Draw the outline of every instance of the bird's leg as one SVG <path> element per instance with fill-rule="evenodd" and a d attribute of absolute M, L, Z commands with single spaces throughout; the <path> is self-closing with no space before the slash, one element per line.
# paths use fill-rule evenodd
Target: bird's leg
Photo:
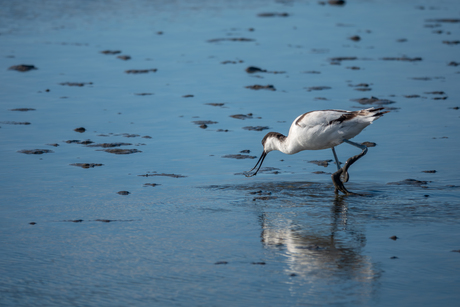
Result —
<path fill-rule="evenodd" d="M 336 162 L 337 170 L 340 170 L 341 166 L 341 164 L 339 160 L 338 159 L 335 149 L 335 147 L 332 147 L 333 154 Z M 344 172 L 346 173 L 342 173 L 341 178 L 342 182 L 348 182 L 348 173 Z"/>
<path fill-rule="evenodd" d="M 337 194 L 339 190 L 346 194 L 353 194 L 347 190 L 344 186 L 342 180 L 341 182 L 340 177 L 343 175 L 346 180 L 343 181 L 347 182 L 349 178 L 348 172 L 348 168 L 359 159 L 367 153 L 367 147 L 363 145 L 355 143 L 345 139 L 344 142 L 359 148 L 363 150 L 362 151 L 361 153 L 352 157 L 348 159 L 344 166 L 332 175 L 332 180 L 335 187 L 335 191 Z"/>
<path fill-rule="evenodd" d="M 341 165 L 338 159 L 336 154 L 335 147 L 332 147 L 332 151 L 336 162 L 337 168 L 337 170 L 340 170 L 341 166 Z"/>

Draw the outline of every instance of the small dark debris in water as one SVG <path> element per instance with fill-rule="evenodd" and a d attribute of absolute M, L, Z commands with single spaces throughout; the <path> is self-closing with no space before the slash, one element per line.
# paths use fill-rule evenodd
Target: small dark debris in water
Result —
<path fill-rule="evenodd" d="M 312 87 L 308 87 L 307 90 L 310 91 L 317 91 L 331 89 L 331 87 L 327 86 L 314 86 Z"/>
<path fill-rule="evenodd" d="M 44 149 L 35 149 L 31 150 L 22 150 L 18 151 L 19 153 L 30 154 L 39 155 L 37 154 L 52 153 L 54 152 L 52 150 Z"/>
<path fill-rule="evenodd" d="M 128 195 L 131 193 L 128 191 L 120 191 L 118 192 L 117 193 L 117 194 L 122 195 Z"/>
<path fill-rule="evenodd" d="M 127 55 L 121 55 L 116 57 L 119 59 L 123 60 L 127 61 L 125 60 L 130 60 L 131 58 L 131 56 Z"/>
<path fill-rule="evenodd" d="M 153 95 L 153 93 L 136 93 L 133 95 L 142 96 L 146 96 Z"/>
<path fill-rule="evenodd" d="M 113 220 L 103 219 L 96 219 L 95 221 L 107 223 L 111 222 Z"/>
<path fill-rule="evenodd" d="M 455 45 L 460 44 L 460 41 L 459 40 L 453 41 L 448 41 L 446 40 L 441 43 L 449 45 Z"/>
<path fill-rule="evenodd" d="M 79 219 L 75 220 L 64 220 L 64 222 L 68 222 L 79 223 L 83 222 L 85 220 Z"/>
<path fill-rule="evenodd" d="M 100 53 L 108 55 L 112 55 L 119 54 L 122 52 L 119 50 L 103 50 L 105 51 L 101 51 Z"/>
<path fill-rule="evenodd" d="M 386 105 L 395 103 L 395 101 L 393 101 L 385 99 L 380 99 L 376 97 L 372 96 L 371 98 L 364 98 L 356 99 L 352 99 L 352 101 L 355 101 L 363 105 L 373 104 L 378 105 Z"/>
<path fill-rule="evenodd" d="M 296 273 L 292 273 L 288 276 L 294 277 L 298 275 Z"/>
<path fill-rule="evenodd" d="M 65 143 L 70 144 L 80 144 L 81 141 L 79 140 L 68 140 L 66 141 L 65 142 Z"/>
<path fill-rule="evenodd" d="M 257 85 L 247 86 L 244 88 L 248 88 L 254 90 L 266 89 L 267 90 L 276 91 L 275 87 L 272 85 L 259 85 L 255 84 Z"/>
<path fill-rule="evenodd" d="M 73 86 L 82 87 L 86 85 L 91 85 L 94 83 L 92 82 L 63 82 L 58 84 L 61 84 L 59 85 L 68 86 Z"/>
<path fill-rule="evenodd" d="M 239 152 L 242 153 L 248 153 L 246 154 L 250 153 L 250 150 L 243 150 Z"/>
<path fill-rule="evenodd" d="M 34 111 L 37 109 L 31 108 L 16 108 L 14 109 L 10 109 L 10 111 L 16 111 L 25 112 L 30 111 Z"/>
<path fill-rule="evenodd" d="M 250 131 L 261 131 L 269 129 L 271 129 L 267 126 L 245 126 L 247 127 L 243 127 L 242 129 Z"/>
<path fill-rule="evenodd" d="M 152 72 L 156 72 L 158 70 L 155 68 L 153 69 L 134 69 L 126 70 L 125 73 L 130 74 L 140 74 Z"/>
<path fill-rule="evenodd" d="M 123 133 L 121 134 L 117 134 L 122 136 L 124 137 L 129 138 L 139 137 L 141 135 L 137 134 Z"/>
<path fill-rule="evenodd" d="M 37 70 L 38 68 L 33 65 L 30 65 L 23 64 L 19 65 L 15 65 L 8 68 L 8 70 L 15 70 L 21 72 L 26 72 L 32 70 Z"/>
<path fill-rule="evenodd" d="M 427 22 L 431 22 L 444 23 L 442 22 L 447 23 L 459 23 L 460 21 L 460 19 L 447 18 L 444 18 L 440 19 L 429 19 L 425 21 Z"/>
<path fill-rule="evenodd" d="M 226 158 L 241 159 L 254 159 L 258 157 L 254 156 L 253 156 L 241 154 L 229 154 L 231 155 L 226 155 L 222 156 L 222 158 Z"/>
<path fill-rule="evenodd" d="M 391 259 L 400 259 L 396 256 L 392 256 L 392 257 L 389 258 Z"/>
<path fill-rule="evenodd" d="M 342 6 L 346 4 L 346 1 L 344 0 L 328 0 L 327 4 L 328 3 L 330 5 Z"/>
<path fill-rule="evenodd" d="M 247 113 L 249 114 L 244 115 L 246 114 L 240 114 L 230 115 L 230 117 L 237 119 L 242 119 L 240 120 L 249 119 L 253 118 L 253 114 L 251 113 Z"/>
<path fill-rule="evenodd" d="M 387 57 L 381 58 L 381 60 L 390 61 L 410 61 L 408 62 L 422 61 L 422 58 L 420 57 L 416 57 L 412 58 L 404 56 L 402 57 Z"/>
<path fill-rule="evenodd" d="M 205 129 L 209 126 L 205 125 L 207 124 L 203 124 L 199 126 L 201 129 Z"/>
<path fill-rule="evenodd" d="M 207 120 L 201 120 L 199 121 L 193 121 L 193 123 L 200 126 L 200 127 L 204 125 L 217 124 L 218 122 Z"/>
<path fill-rule="evenodd" d="M 254 73 L 263 72 L 267 72 L 267 70 L 262 69 L 258 67 L 252 66 L 250 66 L 245 69 L 245 71 L 248 73 Z"/>
<path fill-rule="evenodd" d="M 458 250 L 453 250 L 450 252 L 456 252 L 460 253 L 460 249 Z"/>
<path fill-rule="evenodd" d="M 350 67 L 346 67 L 346 69 L 356 70 L 360 70 L 361 68 L 357 66 L 348 66 Z"/>
<path fill-rule="evenodd" d="M 433 79 L 439 80 L 443 80 L 446 78 L 442 76 L 438 76 L 436 77 L 415 77 L 409 78 L 409 79 L 421 81 L 429 81 Z"/>
<path fill-rule="evenodd" d="M 265 192 L 265 194 L 262 190 L 258 190 L 258 191 L 249 192 L 249 194 L 253 195 L 257 194 L 260 195 L 264 194 L 266 195 L 270 195 L 273 193 L 269 192 Z"/>
<path fill-rule="evenodd" d="M 194 96 L 195 95 L 188 94 L 186 95 L 181 96 L 184 98 L 193 98 Z"/>
<path fill-rule="evenodd" d="M 355 41 L 360 41 L 361 39 L 361 37 L 357 35 L 353 35 L 355 36 L 349 37 L 350 40 Z"/>
<path fill-rule="evenodd" d="M 147 135 L 146 136 L 142 136 L 141 138 L 150 139 L 152 139 L 152 137 Z"/>
<path fill-rule="evenodd" d="M 49 146 L 57 147 L 60 145 L 56 143 L 51 143 L 49 144 L 45 144 Z"/>
<path fill-rule="evenodd" d="M 426 194 L 423 196 L 426 198 L 430 197 L 430 195 Z"/>
<path fill-rule="evenodd" d="M 425 173 L 435 173 L 438 171 L 434 170 L 426 170 L 421 172 Z"/>
<path fill-rule="evenodd" d="M 253 265 L 266 265 L 266 263 L 264 262 L 252 262 Z"/>
<path fill-rule="evenodd" d="M 370 84 L 366 83 L 361 83 L 354 85 L 350 84 L 349 86 L 354 87 L 359 87 L 366 88 L 370 87 Z"/>
<path fill-rule="evenodd" d="M 307 162 L 315 164 L 319 166 L 328 167 L 330 161 L 331 162 L 333 161 L 331 160 L 311 160 L 313 161 L 309 161 Z"/>
<path fill-rule="evenodd" d="M 135 149 L 107 149 L 103 150 L 100 151 L 103 151 L 114 154 L 120 154 L 118 155 L 125 154 L 130 154 L 135 153 L 142 152 L 142 151 Z"/>
<path fill-rule="evenodd" d="M 147 177 L 156 176 L 160 176 L 176 178 L 184 178 L 188 176 L 186 176 L 176 174 L 169 174 L 163 173 L 159 174 L 155 172 L 151 172 L 153 173 L 148 173 L 143 175 L 139 175 L 137 176 Z"/>
<path fill-rule="evenodd" d="M 74 131 L 81 133 L 83 133 L 87 130 L 83 127 L 78 127 L 80 128 L 75 128 Z"/>
<path fill-rule="evenodd" d="M 32 123 L 28 122 L 24 122 L 8 121 L 3 121 L 1 122 L 0 123 L 3 124 L 18 125 L 29 125 Z"/>
<path fill-rule="evenodd" d="M 445 92 L 443 91 L 433 91 L 431 92 L 424 92 L 425 94 L 440 95 L 445 95 Z"/>
<path fill-rule="evenodd" d="M 151 183 L 146 183 L 145 182 L 144 187 L 151 186 L 149 187 L 154 187 L 159 185 L 161 184 Z"/>
<path fill-rule="evenodd" d="M 367 147 L 375 147 L 377 144 L 373 142 L 369 142 L 367 141 L 360 144 L 363 145 Z"/>
<path fill-rule="evenodd" d="M 403 97 L 408 98 L 418 98 L 421 96 L 419 95 L 413 94 L 415 95 L 406 95 Z"/>
<path fill-rule="evenodd" d="M 390 239 L 395 240 L 395 241 L 400 238 L 398 238 L 398 237 L 394 235 L 395 236 L 391 236 Z"/>
<path fill-rule="evenodd" d="M 400 39 L 398 39 L 395 41 L 402 43 L 403 42 L 407 42 L 408 40 L 404 38 Z"/>
<path fill-rule="evenodd" d="M 70 164 L 70 165 L 84 168 L 85 169 L 93 168 L 97 166 L 103 166 L 103 164 L 97 163 L 72 163 L 74 164 Z"/>
<path fill-rule="evenodd" d="M 254 196 L 253 201 L 260 200 L 266 201 L 269 200 L 273 199 L 277 199 L 279 197 L 273 196 L 257 196 L 259 197 L 255 197 Z"/>
<path fill-rule="evenodd" d="M 221 64 L 232 64 L 243 63 L 243 61 L 241 60 L 237 61 L 225 60 L 227 61 L 222 61 Z"/>
<path fill-rule="evenodd" d="M 225 265 L 229 263 L 226 261 L 219 261 L 214 263 L 216 265 Z"/>
<path fill-rule="evenodd" d="M 226 104 L 224 103 L 205 103 L 205 105 L 207 105 L 219 107 L 222 107 Z"/>
<path fill-rule="evenodd" d="M 453 61 L 449 63 L 448 66 L 454 66 L 455 67 L 460 65 L 460 63 Z"/>
<path fill-rule="evenodd" d="M 254 39 L 246 38 L 218 38 L 216 39 L 211 39 L 206 42 L 208 42 L 212 43 L 216 42 L 227 41 L 235 41 L 246 42 L 250 42 L 255 41 Z"/>
<path fill-rule="evenodd" d="M 285 13 L 268 12 L 266 13 L 260 13 L 256 16 L 261 17 L 288 17 L 289 15 L 288 13 L 284 12 Z"/>
<path fill-rule="evenodd" d="M 229 130 L 227 129 L 217 129 L 216 132 L 229 132 Z"/>
<path fill-rule="evenodd" d="M 431 99 L 436 100 L 445 100 L 449 97 L 447 96 L 443 96 L 445 97 L 434 97 Z"/>
<path fill-rule="evenodd" d="M 422 181 L 414 179 L 405 179 L 405 180 L 397 182 L 391 182 L 387 184 L 392 185 L 409 185 L 418 186 L 425 185 L 431 181 Z"/>
<path fill-rule="evenodd" d="M 456 106 L 457 107 L 450 107 L 449 109 L 459 110 L 460 108 L 460 107 Z"/>
<path fill-rule="evenodd" d="M 34 222 L 31 222 L 28 224 L 32 225 L 36 225 L 38 223 Z"/>
<path fill-rule="evenodd" d="M 321 74 L 321 72 L 319 71 L 305 71 L 302 73 L 315 74 Z"/>
<path fill-rule="evenodd" d="M 329 173 L 322 171 L 316 171 L 311 173 L 318 174 L 329 174 Z"/>
<path fill-rule="evenodd" d="M 357 60 L 357 57 L 333 57 L 335 58 L 331 58 L 328 60 L 332 63 L 331 64 L 337 65 L 341 65 L 340 64 L 342 61 L 346 61 Z"/>

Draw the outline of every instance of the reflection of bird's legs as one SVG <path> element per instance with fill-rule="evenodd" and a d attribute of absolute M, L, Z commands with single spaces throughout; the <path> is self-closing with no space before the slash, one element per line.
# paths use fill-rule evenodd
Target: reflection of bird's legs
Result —
<path fill-rule="evenodd" d="M 345 194 L 353 194 L 347 190 L 344 186 L 342 180 L 341 182 L 340 178 L 343 174 L 344 180 L 344 182 L 347 182 L 349 178 L 348 172 L 348 168 L 359 159 L 367 153 L 367 147 L 363 145 L 356 143 L 350 141 L 345 139 L 344 142 L 359 148 L 363 150 L 362 151 L 361 153 L 352 157 L 348 159 L 344 166 L 341 168 L 331 176 L 332 178 L 333 183 L 335 187 L 335 193 L 338 193 L 339 190 Z M 333 151 L 335 155 L 335 150 L 333 150 Z M 337 158 L 336 161 L 337 163 Z"/>

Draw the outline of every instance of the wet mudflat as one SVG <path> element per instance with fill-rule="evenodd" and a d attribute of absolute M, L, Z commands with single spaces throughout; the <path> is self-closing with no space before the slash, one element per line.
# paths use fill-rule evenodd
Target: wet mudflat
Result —
<path fill-rule="evenodd" d="M 460 67 L 460 4 L 456 1 L 250 1 L 238 4 L 232 1 L 109 1 L 74 1 L 14 1 L 4 3 L 0 12 L 0 74 L 2 96 L 0 103 L 0 305 L 93 306 L 304 306 L 328 305 L 353 306 L 456 306 L 460 298 L 460 176 L 460 135 Z M 370 146 L 367 155 L 351 167 L 348 189 L 361 195 L 335 196 L 330 176 L 336 169 L 331 150 L 304 152 L 289 156 L 272 151 L 256 177 L 246 178 L 243 173 L 253 167 L 262 152 L 261 138 L 270 130 L 286 134 L 292 121 L 300 114 L 317 109 L 355 109 L 381 106 L 390 111 L 353 140 Z M 345 143 L 336 149 L 342 163 L 358 151 Z"/>

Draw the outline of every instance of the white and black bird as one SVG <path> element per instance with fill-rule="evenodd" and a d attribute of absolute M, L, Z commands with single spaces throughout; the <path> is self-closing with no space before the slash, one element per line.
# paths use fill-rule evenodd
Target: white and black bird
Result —
<path fill-rule="evenodd" d="M 293 122 L 290 128 L 288 136 L 282 134 L 277 132 L 268 132 L 262 140 L 263 152 L 254 168 L 244 174 L 248 177 L 255 176 L 259 170 L 267 154 L 271 151 L 277 150 L 287 154 L 294 154 L 304 150 L 318 150 L 331 148 L 336 162 L 338 171 L 331 175 L 336 194 L 340 191 L 346 194 L 353 194 L 344 187 L 343 182 L 347 182 L 349 178 L 348 169 L 352 164 L 367 153 L 367 147 L 363 145 L 349 141 L 356 136 L 365 128 L 388 111 L 383 111 L 385 108 L 371 108 L 356 111 L 336 110 L 323 110 L 307 112 L 297 117 Z M 334 148 L 344 142 L 362 149 L 361 153 L 348 159 L 344 166 L 341 168 Z"/>

